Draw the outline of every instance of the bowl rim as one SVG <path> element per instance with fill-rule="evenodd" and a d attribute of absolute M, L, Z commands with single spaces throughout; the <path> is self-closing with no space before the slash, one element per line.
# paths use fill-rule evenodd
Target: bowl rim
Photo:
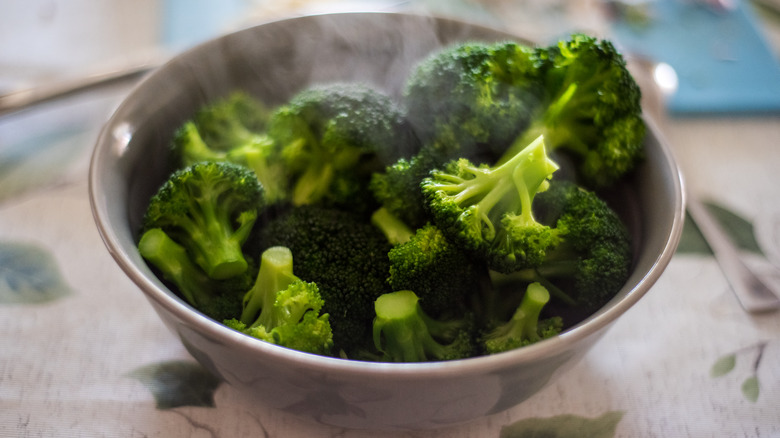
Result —
<path fill-rule="evenodd" d="M 104 155 L 110 153 L 114 128 L 121 122 L 122 108 L 153 78 L 177 60 L 188 57 L 237 33 L 250 31 L 256 27 L 296 20 L 303 20 L 325 16 L 350 15 L 389 15 L 454 23 L 480 28 L 521 40 L 527 38 L 466 21 L 427 14 L 423 15 L 403 12 L 341 12 L 299 16 L 260 23 L 200 43 L 180 53 L 146 75 L 132 88 L 102 127 L 94 146 L 88 172 L 88 194 L 92 215 L 100 235 L 109 253 L 121 269 L 151 302 L 208 337 L 219 339 L 230 348 L 240 348 L 257 357 L 270 358 L 298 366 L 313 367 L 323 371 L 361 376 L 373 376 L 379 373 L 384 378 L 413 378 L 427 379 L 478 374 L 531 362 L 541 357 L 551 357 L 565 352 L 575 344 L 601 331 L 640 300 L 655 283 L 671 260 L 681 237 L 685 216 L 685 200 L 684 179 L 671 148 L 653 119 L 645 111 L 644 118 L 650 132 L 656 139 L 664 164 L 675 177 L 670 183 L 675 197 L 669 208 L 673 210 L 674 217 L 661 251 L 653 262 L 651 267 L 620 301 L 608 305 L 559 335 L 522 348 L 497 354 L 456 360 L 409 363 L 374 362 L 317 355 L 289 349 L 251 338 L 201 314 L 170 291 L 147 269 L 137 265 L 129 252 L 133 249 L 122 247 L 121 240 L 111 226 L 110 216 L 101 185 L 101 176 L 106 173 Z"/>

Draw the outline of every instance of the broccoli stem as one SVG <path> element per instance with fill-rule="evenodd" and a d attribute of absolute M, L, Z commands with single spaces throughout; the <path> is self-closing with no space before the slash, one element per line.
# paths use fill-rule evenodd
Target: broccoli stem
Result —
<path fill-rule="evenodd" d="M 453 339 L 460 327 L 460 320 L 448 325 L 445 321 L 440 323 L 424 314 L 419 305 L 419 299 L 415 293 L 408 289 L 384 294 L 375 301 L 375 308 L 376 316 L 373 328 L 373 337 L 376 348 L 393 361 L 400 362 L 417 362 L 430 360 L 438 358 L 446 358 L 452 355 L 452 347 L 435 341 L 434 336 Z"/>
<path fill-rule="evenodd" d="M 576 272 L 576 262 L 559 262 L 561 263 L 546 265 L 542 267 L 522 269 L 509 274 L 491 273 L 492 276 L 502 282 L 515 281 L 530 283 L 539 283 L 545 287 L 552 296 L 569 306 L 576 306 L 578 305 L 575 299 L 551 282 L 547 277 L 565 277 L 574 275 Z"/>
<path fill-rule="evenodd" d="M 192 238 L 192 244 L 190 248 L 194 260 L 206 273 L 212 279 L 226 279 L 241 274 L 246 270 L 248 265 L 242 251 L 242 246 L 248 237 L 257 217 L 256 211 L 242 212 L 237 219 L 239 226 L 234 232 L 228 212 L 232 210 L 214 201 L 219 199 L 223 187 L 218 187 L 214 190 L 204 187 L 202 193 L 194 193 L 191 200 L 194 204 L 190 211 L 197 211 L 200 215 L 181 220 L 180 225 Z"/>
<path fill-rule="evenodd" d="M 413 230 L 397 217 L 390 212 L 386 207 L 380 207 L 371 215 L 371 223 L 381 230 L 388 240 L 391 245 L 397 245 L 408 242 L 414 234 Z"/>
<path fill-rule="evenodd" d="M 487 333 L 484 340 L 486 351 L 491 354 L 509 350 L 538 341 L 542 338 L 539 333 L 539 318 L 544 306 L 550 301 L 550 293 L 542 284 L 535 282 L 528 285 L 521 302 L 510 320 Z"/>
<path fill-rule="evenodd" d="M 217 151 L 209 147 L 202 137 L 195 123 L 191 121 L 187 121 L 182 127 L 180 132 L 177 135 L 177 140 L 185 145 L 181 146 L 184 156 L 182 157 L 183 165 L 187 166 L 202 161 L 220 161 L 225 159 L 226 155 L 225 152 Z"/>
<path fill-rule="evenodd" d="M 323 198 L 330 188 L 334 175 L 334 171 L 333 166 L 324 161 L 317 160 L 313 160 L 312 164 L 298 177 L 292 192 L 292 203 L 297 206 L 311 204 Z"/>
<path fill-rule="evenodd" d="M 175 285 L 188 303 L 196 308 L 205 304 L 210 298 L 210 293 L 203 289 L 209 283 L 208 279 L 190 259 L 185 248 L 174 241 L 162 229 L 154 228 L 145 232 L 140 239 L 138 246 L 139 253 L 162 273 L 164 278 Z"/>
<path fill-rule="evenodd" d="M 243 308 L 240 321 L 250 327 L 261 326 L 275 328 L 278 323 L 272 319 L 274 304 L 277 292 L 288 288 L 292 283 L 298 279 L 293 273 L 293 256 L 289 248 L 279 246 L 269 248 L 263 252 L 256 281 L 252 289 L 245 294 L 243 302 Z"/>

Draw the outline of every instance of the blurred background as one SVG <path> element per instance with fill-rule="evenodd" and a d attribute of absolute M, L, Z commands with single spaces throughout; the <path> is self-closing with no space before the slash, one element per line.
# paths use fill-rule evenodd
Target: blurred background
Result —
<path fill-rule="evenodd" d="M 119 0 L 108 2 L 100 0 L 0 0 L 0 202 L 16 193 L 69 176 L 84 176 L 87 156 L 101 125 L 138 77 L 170 57 L 211 37 L 263 22 L 300 15 L 338 11 L 409 11 L 458 18 L 500 28 L 543 45 L 577 30 L 612 39 L 634 63 L 637 78 L 645 87 L 646 107 L 656 118 L 745 114 L 775 117 L 780 111 L 780 0 Z M 29 107 L 25 104 L 99 81 L 112 84 Z"/>
<path fill-rule="evenodd" d="M 262 22 L 291 16 L 332 11 L 375 10 L 423 12 L 466 19 L 505 29 L 537 42 L 546 43 L 571 31 L 582 31 L 612 38 L 635 56 L 652 63 L 662 62 L 672 67 L 679 81 L 676 96 L 667 103 L 671 111 L 682 113 L 780 110 L 780 70 L 777 59 L 780 48 L 780 0 L 190 0 L 120 0 L 109 2 L 97 0 L 30 0 L 23 2 L 1 0 L 0 5 L 0 95 L 86 76 L 157 64 L 176 53 L 213 36 Z"/>

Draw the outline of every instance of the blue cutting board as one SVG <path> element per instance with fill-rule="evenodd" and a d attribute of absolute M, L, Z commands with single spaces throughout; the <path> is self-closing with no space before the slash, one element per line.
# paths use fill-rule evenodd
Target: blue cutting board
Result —
<path fill-rule="evenodd" d="M 658 0 L 651 3 L 651 20 L 647 25 L 638 26 L 619 20 L 613 23 L 612 30 L 616 41 L 623 49 L 670 65 L 676 71 L 679 83 L 677 92 L 668 99 L 667 108 L 671 114 L 754 113 L 780 113 L 780 64 L 757 27 L 757 22 L 749 5 L 740 3 L 737 9 L 729 12 L 712 10 L 693 1 L 679 0 Z"/>

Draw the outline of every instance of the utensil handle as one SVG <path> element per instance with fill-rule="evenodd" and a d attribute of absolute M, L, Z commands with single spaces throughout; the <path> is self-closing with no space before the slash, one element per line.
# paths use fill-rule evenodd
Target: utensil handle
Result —
<path fill-rule="evenodd" d="M 39 104 L 106 86 L 136 80 L 159 65 L 155 63 L 142 63 L 131 65 L 117 69 L 113 69 L 96 73 L 78 78 L 15 91 L 0 96 L 0 117 L 6 115 L 26 109 Z"/>
<path fill-rule="evenodd" d="M 723 272 L 730 284 L 742 307 L 748 312 L 757 313 L 780 309 L 780 299 L 740 258 L 738 248 L 715 220 L 705 206 L 697 199 L 689 194 L 687 201 L 687 210 L 693 220 L 697 225 L 714 254 Z"/>

